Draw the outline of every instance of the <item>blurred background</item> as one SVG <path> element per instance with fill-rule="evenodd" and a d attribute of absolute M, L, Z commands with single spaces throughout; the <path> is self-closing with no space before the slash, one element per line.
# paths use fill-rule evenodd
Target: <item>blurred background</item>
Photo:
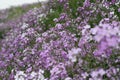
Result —
<path fill-rule="evenodd" d="M 44 2 L 48 1 L 46 0 L 0 0 L 0 41 L 3 37 L 5 32 L 10 29 L 9 22 L 10 24 L 12 20 L 13 23 L 17 18 L 21 16 L 25 13 L 29 11 L 30 9 L 37 8 L 41 7 L 41 3 Z"/>
<path fill-rule="evenodd" d="M 45 0 L 0 0 L 1 1 L 0 4 L 0 9 L 4 9 L 9 8 L 12 6 L 16 6 L 26 4 L 34 3 L 43 1 L 47 1 Z"/>

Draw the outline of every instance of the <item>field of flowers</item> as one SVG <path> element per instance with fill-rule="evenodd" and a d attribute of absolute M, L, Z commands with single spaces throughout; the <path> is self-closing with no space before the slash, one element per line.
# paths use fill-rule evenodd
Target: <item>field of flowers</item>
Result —
<path fill-rule="evenodd" d="M 13 22 L 9 23 L 12 28 L 7 32 L 1 42 L 2 46 L 0 48 L 0 80 L 120 80 L 120 1 L 114 0 L 50 0 L 47 2 L 40 5 L 43 5 L 39 8 L 35 8 L 30 10 L 17 19 Z"/>

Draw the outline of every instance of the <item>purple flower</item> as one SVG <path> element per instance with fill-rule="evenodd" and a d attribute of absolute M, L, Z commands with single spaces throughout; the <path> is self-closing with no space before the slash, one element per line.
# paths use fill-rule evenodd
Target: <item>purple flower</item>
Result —
<path fill-rule="evenodd" d="M 64 64 L 62 63 L 57 64 L 59 65 L 53 66 L 53 67 L 51 71 L 50 70 L 51 76 L 50 80 L 55 80 L 59 78 L 64 79 L 67 77 L 67 72 Z"/>
<path fill-rule="evenodd" d="M 90 4 L 90 0 L 85 0 L 84 5 L 84 7 L 88 7 L 92 4 Z"/>
<path fill-rule="evenodd" d="M 119 7 L 118 12 L 120 12 L 120 8 Z"/>

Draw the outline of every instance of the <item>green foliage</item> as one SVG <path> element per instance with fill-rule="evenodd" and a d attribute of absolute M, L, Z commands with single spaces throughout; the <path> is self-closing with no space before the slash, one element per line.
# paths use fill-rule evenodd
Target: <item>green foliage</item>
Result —
<path fill-rule="evenodd" d="M 108 69 L 109 67 L 108 62 L 107 64 L 106 60 L 100 61 L 94 57 L 92 56 L 94 55 L 89 54 L 87 55 L 84 57 L 83 56 L 83 60 L 87 62 L 87 64 L 84 64 L 83 70 L 88 71 L 92 69 L 92 68 L 96 69 L 102 67 L 105 69 Z M 101 65 L 101 63 L 102 63 L 102 64 Z"/>
<path fill-rule="evenodd" d="M 50 10 L 45 18 L 42 18 L 43 24 L 45 24 L 45 31 L 48 30 L 50 30 L 48 29 L 55 26 L 55 22 L 53 21 L 56 17 L 57 19 L 63 11 L 62 6 L 60 4 L 56 4 L 58 5 L 54 5 L 57 7 L 52 7 L 51 11 L 52 10 L 51 12 Z"/>
<path fill-rule="evenodd" d="M 90 0 L 90 2 L 95 3 L 97 1 L 95 0 Z"/>
<path fill-rule="evenodd" d="M 55 26 L 55 22 L 54 21 L 53 22 L 54 18 L 58 18 L 60 13 L 58 11 L 54 11 L 54 12 L 48 14 L 46 18 L 43 18 L 42 22 L 43 21 L 45 25 L 45 31 L 49 29 L 50 28 Z"/>
<path fill-rule="evenodd" d="M 7 68 L 8 73 L 11 73 L 12 68 L 13 67 L 9 66 Z"/>
<path fill-rule="evenodd" d="M 41 4 L 37 3 L 34 4 L 25 5 L 24 4 L 22 8 L 21 6 L 16 7 L 12 7 L 9 9 L 8 18 L 6 19 L 10 20 L 15 18 L 15 19 L 19 17 L 30 10 L 31 9 L 35 7 L 39 8 L 40 6 L 41 8 Z"/>
<path fill-rule="evenodd" d="M 118 6 L 114 5 L 112 6 L 114 9 L 115 15 L 117 15 L 120 22 L 120 12 L 118 12 L 118 10 L 120 6 L 120 5 Z"/>
<path fill-rule="evenodd" d="M 102 19 L 103 18 L 100 13 L 99 15 L 97 15 L 95 19 L 91 20 L 88 22 L 91 26 L 93 28 L 96 24 L 100 24 L 99 23 Z"/>
<path fill-rule="evenodd" d="M 45 72 L 44 70 L 44 76 L 45 78 L 49 78 L 50 76 L 50 71 L 46 70 Z"/>
<path fill-rule="evenodd" d="M 73 12 L 69 14 L 72 14 L 71 17 L 76 18 L 77 16 L 76 15 L 77 9 L 79 6 L 83 6 L 83 4 L 84 0 L 81 0 L 79 4 L 78 2 L 77 4 L 78 0 L 70 0 L 69 3 L 69 7 L 70 7 L 72 11 Z"/>
<path fill-rule="evenodd" d="M 3 38 L 4 31 L 0 31 L 0 39 L 4 39 Z"/>

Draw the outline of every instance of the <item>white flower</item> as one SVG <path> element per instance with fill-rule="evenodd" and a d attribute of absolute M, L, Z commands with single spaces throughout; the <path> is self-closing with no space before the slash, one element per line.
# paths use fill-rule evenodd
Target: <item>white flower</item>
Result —
<path fill-rule="evenodd" d="M 100 69 L 99 72 L 99 73 L 102 77 L 106 72 L 102 69 Z"/>
<path fill-rule="evenodd" d="M 90 25 L 88 25 L 84 26 L 84 29 L 82 31 L 82 35 L 86 35 L 86 32 L 89 32 L 86 30 L 90 29 Z"/>
<path fill-rule="evenodd" d="M 90 30 L 91 33 L 95 35 L 97 32 L 99 28 L 97 27 L 93 28 Z"/>
<path fill-rule="evenodd" d="M 44 72 L 44 71 L 40 69 L 38 72 L 32 71 L 31 73 L 27 74 L 24 73 L 24 71 L 17 71 L 15 77 L 14 75 L 15 80 L 24 80 L 28 79 L 37 80 L 46 80 L 43 74 Z M 29 76 L 29 77 L 28 78 L 28 76 Z"/>
<path fill-rule="evenodd" d="M 44 75 L 43 76 L 44 71 L 40 69 L 38 73 L 38 80 L 45 80 Z"/>
<path fill-rule="evenodd" d="M 32 28 L 28 28 L 27 31 L 28 34 L 30 35 L 35 34 L 35 30 Z"/>
<path fill-rule="evenodd" d="M 28 34 L 26 33 L 22 33 L 21 36 L 21 38 L 23 38 Z"/>
<path fill-rule="evenodd" d="M 82 35 L 85 35 L 86 29 L 83 29 L 82 31 Z"/>
<path fill-rule="evenodd" d="M 96 71 L 95 71 L 91 72 L 92 79 L 93 78 L 97 77 L 99 73 Z"/>
<path fill-rule="evenodd" d="M 69 77 L 68 77 L 66 78 L 64 79 L 66 80 L 73 80 Z"/>
<path fill-rule="evenodd" d="M 115 15 L 114 14 L 113 10 L 112 12 L 110 12 L 111 15 Z"/>
<path fill-rule="evenodd" d="M 43 75 L 44 71 L 45 70 L 40 69 L 39 72 L 40 73 L 42 73 Z"/>
<path fill-rule="evenodd" d="M 33 71 L 32 73 L 31 71 L 30 77 L 33 78 L 37 76 L 37 73 Z"/>
<path fill-rule="evenodd" d="M 42 14 L 44 13 L 41 14 L 37 17 L 41 18 L 46 16 L 46 14 Z"/>
<path fill-rule="evenodd" d="M 85 29 L 89 29 L 90 27 L 90 25 L 88 25 L 84 26 Z"/>
<path fill-rule="evenodd" d="M 25 23 L 24 22 L 21 28 L 23 29 L 26 29 L 29 25 Z"/>
<path fill-rule="evenodd" d="M 85 79 L 90 75 L 86 72 L 81 74 L 84 79 Z"/>
<path fill-rule="evenodd" d="M 76 62 L 77 61 L 77 57 L 78 53 L 82 50 L 79 48 L 75 48 L 71 49 L 69 52 L 68 50 L 69 55 L 68 53 L 68 57 L 72 62 Z"/>
<path fill-rule="evenodd" d="M 71 50 L 74 54 L 78 54 L 81 50 L 80 48 L 74 48 Z"/>
<path fill-rule="evenodd" d="M 16 79 L 14 80 L 25 80 L 25 78 L 27 75 L 22 71 L 17 71 L 17 72 L 14 78 Z"/>
<path fill-rule="evenodd" d="M 44 75 L 43 76 L 44 71 L 40 69 L 38 72 L 33 72 L 35 71 L 31 72 L 30 76 L 32 80 L 45 80 Z"/>

